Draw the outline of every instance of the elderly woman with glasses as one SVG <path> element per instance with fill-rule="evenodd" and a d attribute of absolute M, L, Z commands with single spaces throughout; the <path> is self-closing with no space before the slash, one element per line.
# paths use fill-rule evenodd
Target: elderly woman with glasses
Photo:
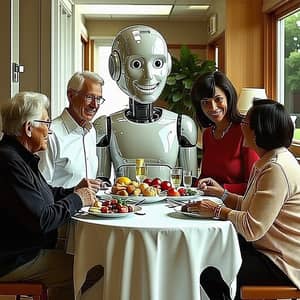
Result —
<path fill-rule="evenodd" d="M 243 261 L 237 277 L 237 299 L 239 299 L 239 290 L 242 285 L 287 285 L 300 287 L 300 166 L 294 156 L 288 149 L 292 141 L 294 129 L 293 122 L 281 103 L 268 99 L 254 101 L 253 105 L 242 124 L 242 129 L 246 145 L 257 152 L 260 157 L 253 168 L 244 197 L 229 192 L 224 204 L 217 204 L 209 200 L 205 200 L 192 204 L 189 209 L 204 216 L 231 221 L 239 234 L 241 252 Z M 209 268 L 201 275 L 201 283 L 210 299 L 225 299 L 228 295 L 228 288 L 222 279 L 219 272 L 213 268 Z M 200 186 L 206 195 L 222 193 L 223 189 L 217 182 L 209 178 L 200 179 Z"/>
<path fill-rule="evenodd" d="M 62 114 L 54 120 L 52 125 L 53 133 L 49 138 L 48 148 L 47 151 L 39 153 L 40 159 L 39 168 L 42 173 L 49 184 L 53 186 L 61 186 L 68 188 L 78 184 L 81 179 L 84 178 L 83 183 L 85 183 L 97 193 L 102 183 L 102 179 L 96 179 L 98 167 L 98 159 L 96 153 L 96 133 L 92 121 L 104 100 L 102 96 L 102 87 L 104 83 L 103 79 L 96 73 L 87 71 L 74 73 L 68 82 L 67 91 L 69 106 L 63 110 Z"/>
<path fill-rule="evenodd" d="M 64 299 L 68 300 L 74 299 L 72 274 L 73 270 L 73 257 L 66 254 L 63 250 L 55 249 L 57 241 L 58 228 L 68 221 L 83 206 L 92 205 L 95 200 L 95 193 L 87 187 L 66 189 L 58 187 L 54 188 L 48 185 L 38 168 L 39 157 L 35 153 L 47 149 L 50 122 L 47 111 L 49 104 L 48 98 L 42 94 L 31 92 L 22 92 L 15 95 L 11 100 L 6 102 L 1 108 L 3 138 L 0 142 L 0 209 L 1 213 L 0 224 L 1 247 L 0 252 L 0 282 L 13 281 L 40 281 L 48 288 L 49 299 L 56 300 Z"/>

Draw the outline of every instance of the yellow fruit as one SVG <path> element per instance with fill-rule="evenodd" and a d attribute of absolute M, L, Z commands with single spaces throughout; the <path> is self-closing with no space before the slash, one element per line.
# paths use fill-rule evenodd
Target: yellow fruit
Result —
<path fill-rule="evenodd" d="M 116 180 L 116 183 L 127 185 L 129 185 L 131 183 L 131 179 L 127 177 L 123 176 L 122 177 L 118 177 Z"/>

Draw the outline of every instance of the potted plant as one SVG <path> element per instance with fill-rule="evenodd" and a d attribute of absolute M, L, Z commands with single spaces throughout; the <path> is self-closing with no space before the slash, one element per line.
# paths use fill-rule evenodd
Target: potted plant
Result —
<path fill-rule="evenodd" d="M 180 50 L 180 58 L 178 59 L 172 55 L 172 68 L 171 72 L 168 77 L 165 87 L 162 93 L 161 98 L 165 100 L 168 104 L 168 108 L 172 111 L 188 115 L 194 118 L 194 111 L 192 108 L 192 104 L 190 94 L 193 83 L 198 76 L 207 72 L 216 70 L 215 62 L 208 60 L 200 60 L 197 54 L 193 54 L 188 47 L 183 45 Z"/>

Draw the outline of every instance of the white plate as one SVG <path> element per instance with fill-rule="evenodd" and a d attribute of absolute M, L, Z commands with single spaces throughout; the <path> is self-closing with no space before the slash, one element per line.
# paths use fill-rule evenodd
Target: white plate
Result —
<path fill-rule="evenodd" d="M 153 203 L 161 201 L 167 198 L 167 196 L 142 196 L 144 195 L 136 196 L 123 196 L 112 194 L 109 195 L 113 198 L 115 197 L 116 199 L 127 200 L 134 203 L 137 202 L 142 201 L 140 200 L 144 199 L 146 200 L 142 203 Z"/>
<path fill-rule="evenodd" d="M 185 212 L 181 211 L 181 206 L 177 206 L 179 207 L 175 207 L 174 210 L 178 213 L 191 217 L 196 218 L 206 219 L 209 218 L 205 216 L 201 216 L 201 215 L 197 213 Z"/>
<path fill-rule="evenodd" d="M 166 200 L 167 199 L 178 201 L 186 201 L 196 199 L 200 196 L 202 196 L 204 194 L 203 191 L 197 190 L 196 189 L 197 193 L 197 194 L 189 196 L 166 196 Z"/>
<path fill-rule="evenodd" d="M 133 212 L 123 213 L 104 213 L 93 211 L 89 211 L 88 209 L 88 214 L 99 217 L 110 218 L 115 218 L 126 217 L 134 214 L 134 213 L 139 211 L 143 209 L 139 206 L 134 206 L 134 210 Z"/>

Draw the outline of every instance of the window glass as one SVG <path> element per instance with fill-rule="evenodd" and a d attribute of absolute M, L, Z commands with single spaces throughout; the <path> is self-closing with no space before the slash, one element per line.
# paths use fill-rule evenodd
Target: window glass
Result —
<path fill-rule="evenodd" d="M 106 100 L 103 105 L 102 104 L 95 117 L 96 119 L 101 115 L 109 115 L 114 112 L 127 108 L 129 105 L 129 97 L 125 93 L 121 91 L 117 84 L 111 77 L 109 71 L 108 64 L 109 58 L 111 51 L 111 46 L 112 40 L 108 41 L 108 40 L 103 41 L 99 40 L 100 41 L 95 41 L 95 61 L 94 70 L 104 79 L 103 96 Z"/>
<path fill-rule="evenodd" d="M 300 140 L 300 11 L 298 10 L 278 20 L 278 37 L 277 39 L 278 43 L 277 47 L 278 59 L 278 65 L 277 63 L 278 73 L 277 85 L 278 91 L 278 100 L 285 105 L 295 123 L 296 127 L 294 138 Z"/>

